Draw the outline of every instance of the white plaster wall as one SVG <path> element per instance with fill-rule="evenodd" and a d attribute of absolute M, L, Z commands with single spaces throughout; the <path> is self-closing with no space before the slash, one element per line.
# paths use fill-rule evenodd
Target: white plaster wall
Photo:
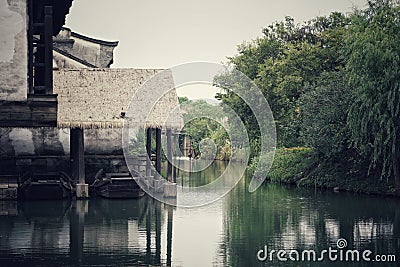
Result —
<path fill-rule="evenodd" d="M 122 151 L 122 129 L 119 128 L 115 129 L 84 129 L 85 147 L 85 153 L 92 154 L 108 154 L 117 151 Z"/>
<path fill-rule="evenodd" d="M 13 101 L 26 101 L 27 97 L 27 25 L 26 4 L 26 0 L 0 0 L 0 100 Z"/>
<path fill-rule="evenodd" d="M 11 132 L 9 134 L 9 139 L 11 140 L 14 151 L 16 156 L 23 155 L 34 155 L 35 153 L 35 147 L 34 145 L 32 132 L 28 129 L 26 128 L 13 128 Z"/>
<path fill-rule="evenodd" d="M 59 133 L 59 140 L 63 148 L 65 154 L 68 155 L 70 154 L 70 130 L 68 129 L 58 129 Z"/>
<path fill-rule="evenodd" d="M 51 127 L 41 128 L 0 128 L 0 156 L 42 155 L 46 154 L 50 149 L 52 155 L 70 155 L 70 130 Z M 85 147 L 85 154 L 98 154 L 102 155 L 111 154 L 118 152 L 122 153 L 122 129 L 84 129 Z"/>

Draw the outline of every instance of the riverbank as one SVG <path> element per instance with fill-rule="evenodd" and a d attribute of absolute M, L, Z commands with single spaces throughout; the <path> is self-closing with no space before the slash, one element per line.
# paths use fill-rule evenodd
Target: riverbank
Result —
<path fill-rule="evenodd" d="M 267 176 L 267 180 L 274 183 L 278 183 L 296 185 L 300 187 L 314 187 L 324 189 L 331 189 L 337 191 L 346 191 L 359 193 L 383 195 L 394 195 L 394 184 L 384 179 L 380 180 L 372 175 L 368 175 L 368 166 L 351 166 L 344 164 L 338 159 L 329 161 L 325 160 L 321 161 L 315 154 L 312 149 L 308 148 L 294 147 L 296 148 L 281 148 L 276 150 L 274 162 Z M 256 164 L 256 160 L 247 168 L 250 173 L 254 171 Z"/>

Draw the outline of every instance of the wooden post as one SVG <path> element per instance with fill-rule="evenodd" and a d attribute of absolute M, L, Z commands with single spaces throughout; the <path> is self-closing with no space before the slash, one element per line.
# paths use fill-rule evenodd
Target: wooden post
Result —
<path fill-rule="evenodd" d="M 156 172 L 157 170 L 158 174 L 161 174 L 161 163 L 162 159 L 161 148 L 161 128 L 156 128 Z M 156 176 L 158 176 L 157 174 Z"/>
<path fill-rule="evenodd" d="M 146 147 L 148 158 L 146 166 L 146 176 L 151 176 L 151 150 L 152 132 L 152 128 L 147 128 L 146 133 Z"/>
<path fill-rule="evenodd" d="M 150 262 L 151 258 L 151 218 L 152 214 L 151 213 L 151 205 L 149 205 L 147 206 L 146 225 L 146 262 Z"/>
<path fill-rule="evenodd" d="M 80 183 L 85 183 L 84 149 L 84 144 L 83 129 L 79 128 L 74 128 L 70 130 L 70 143 L 71 149 L 70 153 L 71 161 L 72 177 L 74 181 L 75 184 Z"/>
<path fill-rule="evenodd" d="M 172 244 L 173 218 L 173 210 L 172 206 L 168 206 L 167 208 L 168 212 L 167 225 L 167 266 L 172 266 Z"/>
<path fill-rule="evenodd" d="M 184 134 L 183 143 L 183 156 L 186 157 L 188 156 L 187 149 L 187 136 L 188 135 Z"/>
<path fill-rule="evenodd" d="M 27 2 L 28 6 L 28 11 L 29 15 L 28 24 L 28 94 L 33 94 L 34 92 L 33 87 L 33 0 L 30 0 Z"/>
<path fill-rule="evenodd" d="M 53 38 L 52 40 L 53 32 L 53 13 L 52 6 L 44 6 L 44 45 L 45 43 L 44 50 L 44 78 L 45 94 L 53 94 Z"/>
<path fill-rule="evenodd" d="M 160 265 L 161 261 L 161 217 L 161 203 L 158 201 L 157 200 L 154 204 L 155 208 L 155 249 L 156 247 L 155 263 L 156 265 Z"/>
<path fill-rule="evenodd" d="M 173 182 L 176 183 L 177 171 L 177 166 L 176 168 L 177 161 L 175 161 L 173 167 Z M 173 135 L 173 140 L 174 144 L 176 144 L 174 152 L 175 156 L 177 154 L 176 151 L 177 153 L 176 149 L 179 149 L 178 145 L 179 147 L 177 140 L 178 142 L 178 138 L 176 134 Z"/>
<path fill-rule="evenodd" d="M 166 131 L 167 139 L 167 179 L 169 182 L 173 182 L 172 173 L 172 143 L 171 136 L 172 132 L 170 128 L 169 127 Z"/>
<path fill-rule="evenodd" d="M 84 234 L 85 214 L 87 213 L 88 205 L 87 201 L 80 202 L 72 201 L 72 206 L 70 218 L 70 256 L 74 263 L 76 263 L 80 266 L 84 258 L 83 254 L 84 248 Z"/>

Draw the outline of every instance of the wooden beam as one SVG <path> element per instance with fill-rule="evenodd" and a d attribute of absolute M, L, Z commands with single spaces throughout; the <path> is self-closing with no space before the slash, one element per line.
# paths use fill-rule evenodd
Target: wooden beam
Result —
<path fill-rule="evenodd" d="M 38 96 L 32 95 L 28 95 L 28 98 L 26 102 L 10 101 L 0 101 L 0 127 L 57 127 L 57 95 L 44 95 Z"/>
<path fill-rule="evenodd" d="M 161 146 L 161 128 L 156 128 L 156 170 L 160 175 L 161 173 L 161 163 L 162 159 Z"/>
<path fill-rule="evenodd" d="M 74 128 L 70 130 L 70 149 L 71 161 L 72 177 L 75 184 L 85 184 L 85 175 L 84 152 L 84 134 L 83 129 L 79 128 Z"/>

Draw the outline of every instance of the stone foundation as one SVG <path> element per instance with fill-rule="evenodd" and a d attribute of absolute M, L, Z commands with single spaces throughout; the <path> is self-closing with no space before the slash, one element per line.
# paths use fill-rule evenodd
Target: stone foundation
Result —
<path fill-rule="evenodd" d="M 88 184 L 77 184 L 76 187 L 76 196 L 78 199 L 82 199 L 82 198 L 84 199 L 89 197 L 89 189 Z"/>

